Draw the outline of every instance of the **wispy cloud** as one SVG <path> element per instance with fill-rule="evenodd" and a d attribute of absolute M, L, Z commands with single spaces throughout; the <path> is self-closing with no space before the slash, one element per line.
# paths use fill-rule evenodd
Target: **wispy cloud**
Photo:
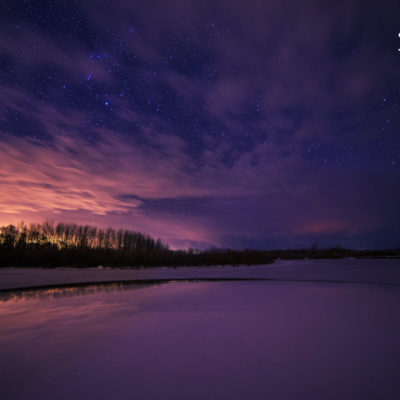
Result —
<path fill-rule="evenodd" d="M 54 7 L 54 16 L 74 15 L 75 26 L 55 17 L 43 26 L 30 22 L 28 5 L 21 23 L 13 12 L 1 29 L 0 122 L 0 219 L 2 223 L 50 218 L 126 227 L 146 231 L 170 242 L 174 246 L 226 246 L 277 247 L 346 240 L 361 246 L 374 231 L 394 244 L 393 227 L 400 223 L 397 201 L 400 191 L 398 176 L 400 146 L 396 129 L 399 125 L 397 71 L 388 59 L 392 44 L 386 41 L 391 29 L 376 25 L 376 12 L 394 27 L 396 15 L 380 6 L 369 8 L 359 1 L 324 4 L 317 1 L 249 1 L 171 1 L 166 9 L 159 1 L 135 2 L 89 1 L 65 9 Z"/>

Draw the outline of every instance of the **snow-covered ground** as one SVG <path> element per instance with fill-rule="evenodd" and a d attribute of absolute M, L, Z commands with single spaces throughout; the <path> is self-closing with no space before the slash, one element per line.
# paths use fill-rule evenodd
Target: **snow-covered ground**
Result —
<path fill-rule="evenodd" d="M 227 279 L 244 278 L 261 279 L 294 280 L 339 281 L 348 282 L 400 284 L 400 259 L 342 259 L 338 260 L 304 260 L 286 261 L 282 260 L 268 265 L 232 267 L 201 267 L 134 269 L 70 269 L 66 268 L 54 269 L 24 268 L 0 268 L 0 290 L 34 287 L 69 284 L 103 282 L 130 280 L 163 280 L 186 279 Z"/>
<path fill-rule="evenodd" d="M 93 291 L 82 288 L 52 289 L 27 292 L 0 293 L 0 333 L 0 370 L 2 399 L 62 400 L 79 399 L 151 399 L 202 400 L 206 399 L 237 400 L 293 399 L 304 400 L 352 400 L 357 399 L 396 400 L 400 399 L 400 286 L 394 286 L 309 282 L 226 281 L 222 282 L 170 282 L 154 285 L 121 285 L 99 286 Z M 292 277 L 359 279 L 363 276 L 377 281 L 398 279 L 398 263 L 369 261 L 286 263 L 274 266 L 230 270 L 146 271 L 139 276 L 203 275 L 214 276 L 224 274 L 239 276 L 245 274 Z M 41 292 L 53 294 L 41 296 Z"/>

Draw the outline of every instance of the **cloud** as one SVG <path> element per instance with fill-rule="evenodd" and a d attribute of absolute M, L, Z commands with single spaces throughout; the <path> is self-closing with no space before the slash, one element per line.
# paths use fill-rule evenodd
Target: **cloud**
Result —
<path fill-rule="evenodd" d="M 381 5 L 370 9 L 359 1 L 325 4 L 315 1 L 224 1 L 172 1 L 166 9 L 156 1 L 144 2 L 86 1 L 67 10 L 77 18 L 75 26 L 61 21 L 49 31 L 35 23 L 19 23 L 12 12 L 0 38 L 1 60 L 6 67 L 0 81 L 0 222 L 53 218 L 139 229 L 161 237 L 173 245 L 259 247 L 311 244 L 320 237 L 328 243 L 347 238 L 358 244 L 371 240 L 371 232 L 383 232 L 393 243 L 393 226 L 400 222 L 396 204 L 400 191 L 395 168 L 399 153 L 397 106 L 392 88 L 398 72 L 387 59 L 391 45 L 386 43 L 390 29 L 376 25 L 375 12 L 394 26 L 396 13 L 388 14 Z M 61 16 L 66 10 L 53 6 Z"/>

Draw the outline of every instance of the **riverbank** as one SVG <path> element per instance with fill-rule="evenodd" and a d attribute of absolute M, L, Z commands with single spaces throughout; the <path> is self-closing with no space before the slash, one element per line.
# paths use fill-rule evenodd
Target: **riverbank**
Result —
<path fill-rule="evenodd" d="M 252 266 L 183 267 L 175 268 L 160 267 L 156 268 L 130 269 L 57 268 L 53 269 L 33 268 L 0 268 L 0 290 L 8 290 L 78 284 L 107 282 L 168 280 L 237 279 L 264 279 L 290 281 L 318 281 L 329 282 L 387 284 L 400 285 L 400 259 L 320 259 L 318 260 L 279 260 L 272 264 Z"/>

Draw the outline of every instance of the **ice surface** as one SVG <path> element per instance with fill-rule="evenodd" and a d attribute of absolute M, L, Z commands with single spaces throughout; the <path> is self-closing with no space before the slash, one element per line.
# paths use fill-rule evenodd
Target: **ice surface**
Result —
<path fill-rule="evenodd" d="M 332 283 L 246 282 L 170 282 L 154 285 L 105 286 L 96 288 L 60 289 L 28 292 L 12 297 L 8 292 L 0 303 L 0 370 L 2 399 L 133 399 L 234 399 L 238 400 L 293 399 L 386 399 L 400 399 L 400 312 L 400 289 L 394 286 Z M 359 279 L 358 262 L 326 272 L 323 276 L 339 278 L 342 274 Z M 286 263 L 287 273 L 305 274 L 321 277 L 317 263 L 304 263 L 300 272 L 296 270 L 298 264 Z M 377 273 L 371 261 L 369 280 Z"/>

